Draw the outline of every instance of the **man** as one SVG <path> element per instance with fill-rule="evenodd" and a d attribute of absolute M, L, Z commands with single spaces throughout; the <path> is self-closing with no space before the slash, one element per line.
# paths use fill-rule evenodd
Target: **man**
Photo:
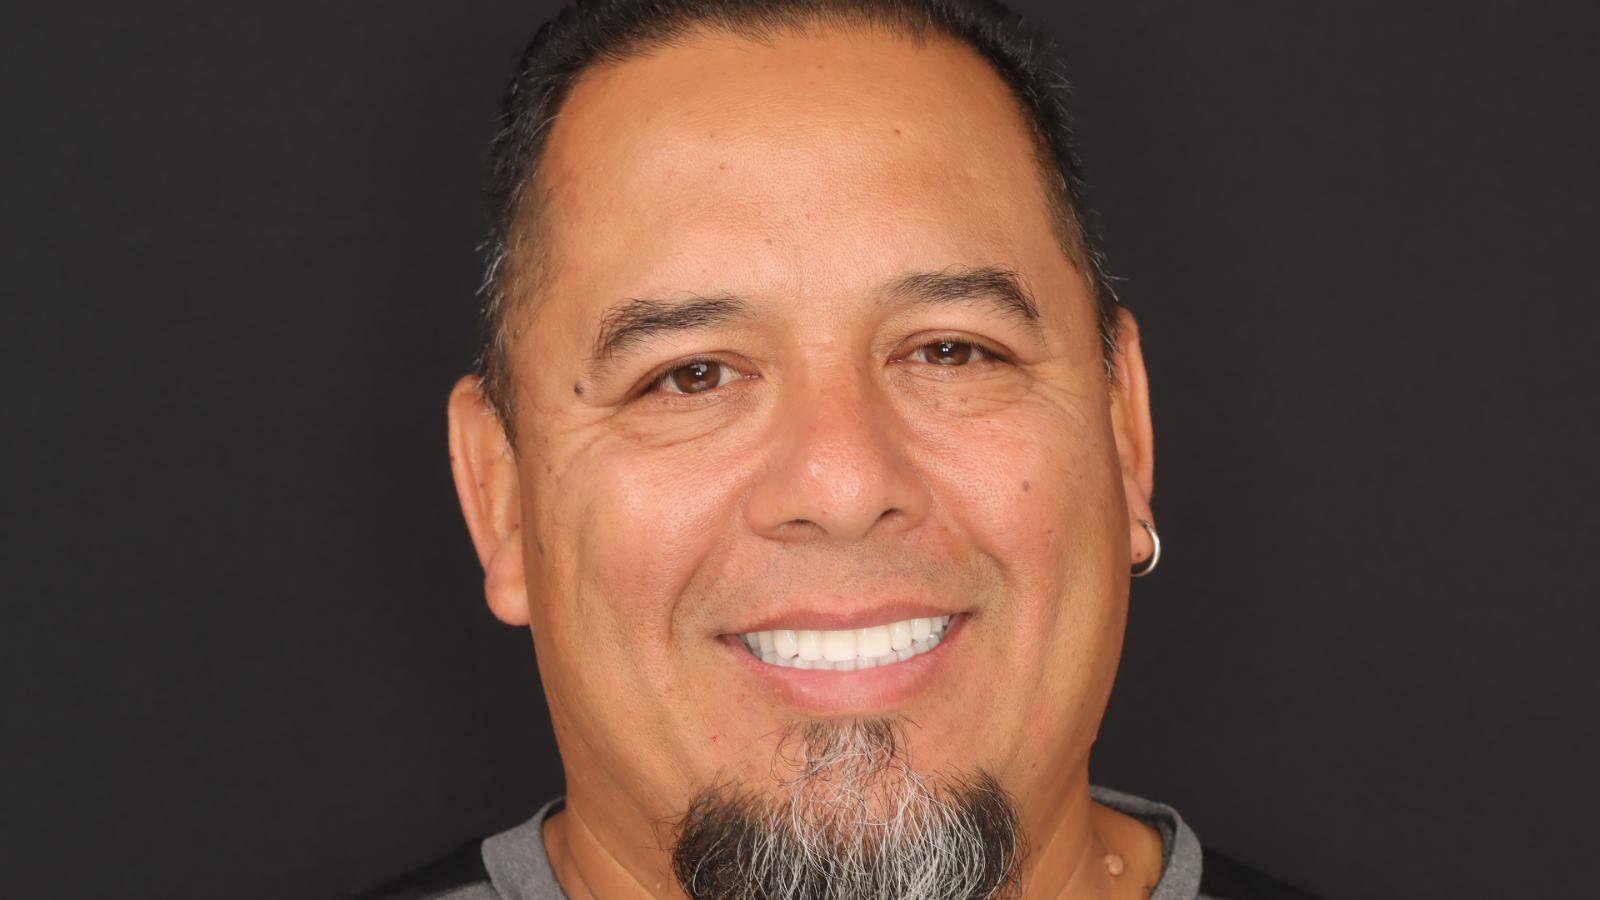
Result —
<path fill-rule="evenodd" d="M 531 632 L 566 773 L 567 795 L 521 826 L 483 841 L 377 895 L 470 898 L 1156 898 L 1305 896 L 1203 852 L 1173 809 L 1089 785 L 1088 759 L 1120 655 L 1131 570 L 1154 568 L 1159 548 L 1152 509 L 1152 431 L 1137 327 L 1113 300 L 1085 214 L 1057 75 L 1042 36 L 982 0 L 848 0 L 808 2 L 616 1 L 571 7 L 537 35 L 510 89 L 493 159 L 489 341 L 482 372 L 458 383 L 449 404 L 452 467 L 494 615 Z"/>

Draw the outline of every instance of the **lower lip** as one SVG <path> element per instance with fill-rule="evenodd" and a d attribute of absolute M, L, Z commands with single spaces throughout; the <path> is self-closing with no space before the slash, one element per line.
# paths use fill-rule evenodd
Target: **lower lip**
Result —
<path fill-rule="evenodd" d="M 935 678 L 947 659 L 961 642 L 968 614 L 953 615 L 937 646 L 901 662 L 853 671 L 802 669 L 768 664 L 753 655 L 737 635 L 727 635 L 722 638 L 727 650 L 785 704 L 816 712 L 837 712 L 863 711 L 893 707 L 923 691 Z"/>

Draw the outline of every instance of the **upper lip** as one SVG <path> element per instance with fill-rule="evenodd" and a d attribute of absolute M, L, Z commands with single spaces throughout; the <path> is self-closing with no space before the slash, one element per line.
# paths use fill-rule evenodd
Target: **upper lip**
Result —
<path fill-rule="evenodd" d="M 961 611 L 924 602 L 905 601 L 849 610 L 799 607 L 786 610 L 732 630 L 729 634 L 742 634 L 783 629 L 792 630 L 840 630 L 869 627 L 917 618 L 932 618 L 957 614 Z"/>

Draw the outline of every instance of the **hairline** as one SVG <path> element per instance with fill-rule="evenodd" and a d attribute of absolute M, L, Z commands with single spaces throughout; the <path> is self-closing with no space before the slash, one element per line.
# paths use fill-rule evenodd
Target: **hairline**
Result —
<path fill-rule="evenodd" d="M 703 18 L 668 24 L 661 33 L 622 39 L 574 69 L 532 141 L 532 151 L 512 200 L 504 231 L 488 241 L 491 259 L 482 288 L 489 298 L 486 307 L 490 337 L 479 363 L 480 385 L 506 433 L 508 447 L 515 453 L 517 418 L 511 350 L 524 325 L 533 315 L 555 267 L 556 241 L 549 210 L 554 204 L 555 188 L 547 179 L 545 161 L 553 128 L 580 84 L 593 75 L 705 37 L 730 36 L 769 46 L 774 38 L 858 32 L 877 33 L 908 40 L 918 49 L 940 41 L 972 54 L 1001 82 L 1032 145 L 1034 164 L 1052 230 L 1059 248 L 1088 287 L 1104 357 L 1107 382 L 1116 386 L 1112 355 L 1117 352 L 1115 317 L 1108 318 L 1106 306 L 1116 304 L 1101 262 L 1088 234 L 1087 209 L 1078 209 L 1047 129 L 1004 72 L 976 44 L 938 22 L 875 14 L 874 10 L 783 11 L 781 19 L 759 23 Z"/>

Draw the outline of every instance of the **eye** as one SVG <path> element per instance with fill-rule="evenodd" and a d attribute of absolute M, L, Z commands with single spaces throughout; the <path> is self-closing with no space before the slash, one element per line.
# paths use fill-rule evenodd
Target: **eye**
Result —
<path fill-rule="evenodd" d="M 695 360 L 677 366 L 662 374 L 651 386 L 666 393 L 689 395 L 705 393 L 741 377 L 731 366 L 714 360 Z"/>
<path fill-rule="evenodd" d="M 985 360 L 993 357 L 988 351 L 973 343 L 954 340 L 942 340 L 916 347 L 909 358 L 934 365 L 948 367 L 963 366 L 975 360 Z"/>

